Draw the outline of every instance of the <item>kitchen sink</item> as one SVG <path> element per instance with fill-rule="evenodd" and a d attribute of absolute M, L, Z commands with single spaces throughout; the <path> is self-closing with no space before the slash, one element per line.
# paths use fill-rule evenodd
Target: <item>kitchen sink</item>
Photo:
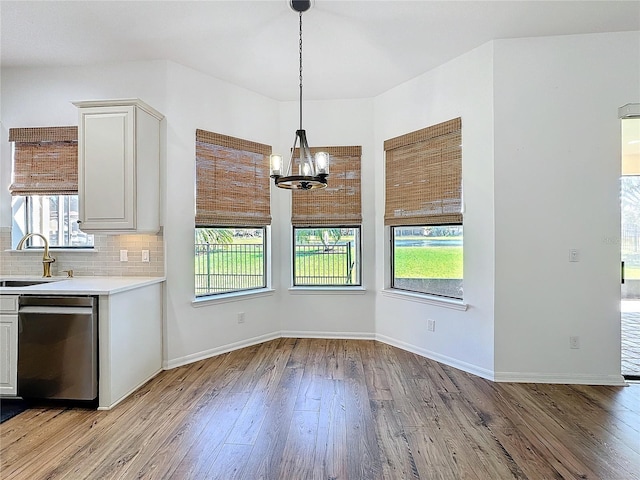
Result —
<path fill-rule="evenodd" d="M 50 282 L 46 280 L 0 280 L 0 287 L 23 287 L 42 284 Z"/>

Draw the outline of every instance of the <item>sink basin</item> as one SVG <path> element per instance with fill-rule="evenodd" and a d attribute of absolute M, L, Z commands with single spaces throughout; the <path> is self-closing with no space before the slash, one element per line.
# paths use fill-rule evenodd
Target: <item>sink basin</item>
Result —
<path fill-rule="evenodd" d="M 46 280 L 2 280 L 0 283 L 0 287 L 23 287 L 42 284 L 50 282 Z"/>

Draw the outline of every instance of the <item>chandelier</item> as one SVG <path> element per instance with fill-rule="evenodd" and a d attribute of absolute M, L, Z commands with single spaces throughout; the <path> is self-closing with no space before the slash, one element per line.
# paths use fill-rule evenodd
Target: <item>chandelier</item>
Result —
<path fill-rule="evenodd" d="M 283 160 L 281 155 L 273 154 L 270 158 L 270 175 L 274 180 L 276 186 L 280 188 L 306 190 L 325 188 L 327 184 L 327 178 L 329 174 L 329 154 L 325 152 L 318 152 L 312 157 L 304 129 L 302 125 L 303 92 L 302 39 L 302 14 L 311 7 L 311 1 L 290 0 L 289 4 L 291 8 L 299 13 L 299 128 L 296 132 L 289 162 L 283 176 Z M 297 174 L 292 174 L 295 167 L 297 167 Z M 298 158 L 296 158 L 296 146 L 298 146 Z"/>

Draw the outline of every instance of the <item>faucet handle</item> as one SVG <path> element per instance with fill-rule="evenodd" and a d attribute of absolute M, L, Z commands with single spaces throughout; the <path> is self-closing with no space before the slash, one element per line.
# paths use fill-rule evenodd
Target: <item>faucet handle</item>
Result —
<path fill-rule="evenodd" d="M 67 278 L 73 278 L 74 276 L 74 271 L 71 269 L 67 270 L 63 270 L 64 273 L 67 273 Z"/>

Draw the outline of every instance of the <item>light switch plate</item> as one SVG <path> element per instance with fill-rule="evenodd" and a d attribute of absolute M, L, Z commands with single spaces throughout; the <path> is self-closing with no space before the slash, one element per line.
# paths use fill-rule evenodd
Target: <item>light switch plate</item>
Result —
<path fill-rule="evenodd" d="M 150 251 L 148 250 L 142 250 L 142 262 L 148 263 L 149 261 L 150 263 Z"/>
<path fill-rule="evenodd" d="M 128 250 L 120 250 L 120 261 L 123 262 L 127 262 L 128 260 Z"/>

